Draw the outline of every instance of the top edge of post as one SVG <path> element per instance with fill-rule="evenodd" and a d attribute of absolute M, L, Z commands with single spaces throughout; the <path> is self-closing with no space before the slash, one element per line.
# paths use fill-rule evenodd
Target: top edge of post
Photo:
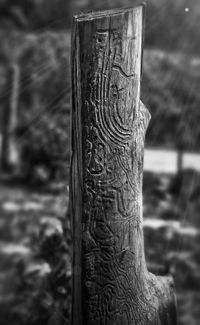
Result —
<path fill-rule="evenodd" d="M 107 17 L 116 16 L 114 15 L 123 14 L 129 12 L 136 11 L 140 9 L 142 9 L 142 10 L 146 7 L 146 3 L 141 3 L 134 7 L 126 8 L 121 8 L 113 9 L 102 11 L 93 11 L 86 13 L 82 13 L 74 16 L 74 21 L 77 22 L 86 21 L 100 18 Z"/>

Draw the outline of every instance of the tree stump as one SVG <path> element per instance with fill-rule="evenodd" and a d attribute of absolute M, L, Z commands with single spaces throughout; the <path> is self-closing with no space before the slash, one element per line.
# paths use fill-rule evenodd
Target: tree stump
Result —
<path fill-rule="evenodd" d="M 74 251 L 73 256 L 73 302 L 72 321 L 73 325 L 172 325 L 176 324 L 176 310 L 172 279 L 168 277 L 157 277 L 147 271 L 144 252 L 142 201 L 143 157 L 145 133 L 150 119 L 150 114 L 140 100 L 140 92 L 144 11 L 142 5 L 132 9 L 114 10 L 76 16 L 74 20 L 74 29 L 72 43 L 72 99 L 73 104 L 72 115 L 72 149 L 71 172 L 71 211 L 73 222 Z"/>

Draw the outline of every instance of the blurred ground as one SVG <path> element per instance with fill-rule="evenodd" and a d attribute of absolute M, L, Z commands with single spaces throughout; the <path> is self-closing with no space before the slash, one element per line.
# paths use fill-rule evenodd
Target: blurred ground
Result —
<path fill-rule="evenodd" d="M 70 298 L 71 292 L 70 286 L 61 276 L 55 286 L 59 293 L 53 289 L 47 289 L 51 283 L 49 276 L 57 274 L 54 269 L 58 256 L 58 249 L 59 235 L 63 236 L 62 224 L 63 220 L 67 220 L 67 225 L 69 229 L 69 221 L 66 217 L 68 201 L 68 187 L 61 183 L 42 188 L 32 188 L 18 184 L 10 183 L 4 179 L 0 186 L 0 257 L 1 261 L 0 268 L 0 325 L 37 324 L 51 324 L 53 318 L 53 324 L 63 324 L 63 314 L 67 309 L 69 320 Z M 200 221 L 199 217 L 200 197 L 197 201 L 194 197 L 200 193 L 200 174 L 191 170 L 185 170 L 181 177 L 164 174 L 154 174 L 147 171 L 144 176 L 144 224 L 146 256 L 149 270 L 157 274 L 165 274 L 170 272 L 174 276 L 177 290 L 179 319 L 179 325 L 198 325 L 200 314 L 199 306 L 200 300 L 200 276 L 199 272 L 200 264 Z M 67 264 L 61 266 L 69 279 L 71 275 L 70 251 L 69 247 L 63 255 L 63 247 L 60 251 Z M 56 306 L 61 300 L 67 297 L 68 301 L 65 311 Z M 41 309 L 45 316 L 41 319 Z"/>
<path fill-rule="evenodd" d="M 177 176 L 162 174 L 153 174 L 147 171 L 144 176 L 144 223 L 145 245 L 148 269 L 154 273 L 161 274 L 171 273 L 174 276 L 178 303 L 178 325 L 184 325 L 188 324 L 195 325 L 199 324 L 200 311 L 199 307 L 200 299 L 200 276 L 199 272 L 200 266 L 200 226 L 199 209 L 200 199 L 199 195 L 200 191 L 200 174 L 191 170 L 185 170 L 181 176 Z M 198 194 L 198 200 L 195 199 Z"/>
<path fill-rule="evenodd" d="M 60 244 L 60 240 L 63 235 L 64 224 L 66 219 L 68 200 L 68 187 L 64 184 L 54 184 L 47 188 L 40 189 L 29 188 L 19 183 L 14 183 L 4 178 L 3 182 L 1 179 L 0 192 L 0 301 L 0 325 L 17 324 L 48 324 L 52 318 L 55 324 L 61 324 L 62 315 L 54 316 L 54 308 L 58 310 L 63 308 L 61 303 L 58 309 L 56 305 L 60 299 L 55 298 L 54 286 L 59 289 L 58 284 L 54 285 L 53 281 L 55 281 L 60 277 L 56 275 L 57 271 L 65 273 L 68 278 L 71 277 L 71 270 L 69 244 L 66 248 L 67 256 Z M 70 296 L 70 289 L 67 289 L 67 281 L 64 279 L 65 287 L 68 291 L 66 295 Z M 61 247 L 61 258 L 58 251 Z M 70 302 L 66 308 L 70 310 Z M 62 264 L 62 258 L 65 259 L 64 264 Z M 57 321 L 53 318 L 57 316 Z M 63 298 L 66 298 L 64 292 Z M 41 315 L 41 311 L 45 314 Z"/>

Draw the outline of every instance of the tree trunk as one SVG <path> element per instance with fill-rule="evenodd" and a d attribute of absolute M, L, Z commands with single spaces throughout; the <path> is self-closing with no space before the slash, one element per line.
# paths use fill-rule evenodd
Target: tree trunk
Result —
<path fill-rule="evenodd" d="M 183 150 L 182 148 L 178 148 L 177 151 L 177 174 L 180 174 L 182 172 L 183 168 Z"/>
<path fill-rule="evenodd" d="M 73 221 L 74 252 L 73 257 L 73 325 L 156 325 L 161 324 L 171 325 L 176 324 L 176 315 L 175 300 L 173 290 L 173 282 L 171 278 L 156 277 L 148 272 L 145 261 L 142 216 L 142 187 L 144 139 L 150 116 L 149 112 L 140 101 L 140 88 L 142 53 L 143 15 L 143 5 L 132 9 L 107 11 L 83 15 L 75 17 L 73 38 L 72 43 L 73 48 L 72 53 L 73 69 L 72 73 L 73 83 L 72 139 L 71 184 L 71 210 Z"/>
<path fill-rule="evenodd" d="M 10 90 L 10 96 L 5 99 L 9 102 L 5 107 L 3 114 L 2 148 L 1 157 L 1 163 L 3 171 L 10 171 L 14 169 L 12 168 L 18 167 L 19 163 L 19 152 L 17 144 L 16 135 L 16 130 L 18 122 L 18 105 L 19 93 L 20 73 L 19 66 L 15 64 L 10 68 L 9 73 L 8 83 Z"/>

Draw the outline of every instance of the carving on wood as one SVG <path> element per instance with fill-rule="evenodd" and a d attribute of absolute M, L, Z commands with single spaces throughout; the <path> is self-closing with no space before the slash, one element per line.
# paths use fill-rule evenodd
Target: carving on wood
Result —
<path fill-rule="evenodd" d="M 128 14 L 128 19 L 123 21 L 120 15 L 118 23 L 115 16 L 107 19 L 110 23 L 100 24 L 94 27 L 94 20 L 78 22 L 77 41 L 80 49 L 79 56 L 81 106 L 74 104 L 80 112 L 79 118 L 81 122 L 80 137 L 82 175 L 81 184 L 81 214 L 78 220 L 82 223 L 81 238 L 81 258 L 82 268 L 81 273 L 83 325 L 113 325 L 172 324 L 170 316 L 167 324 L 159 322 L 165 306 L 164 298 L 172 294 L 172 288 L 163 281 L 158 283 L 156 278 L 147 272 L 144 255 L 142 221 L 142 182 L 144 137 L 150 118 L 150 114 L 139 100 L 140 92 L 141 39 L 142 18 L 141 10 L 130 10 Z M 125 26 L 120 23 L 121 18 Z M 163 285 L 166 290 L 163 294 Z"/>

